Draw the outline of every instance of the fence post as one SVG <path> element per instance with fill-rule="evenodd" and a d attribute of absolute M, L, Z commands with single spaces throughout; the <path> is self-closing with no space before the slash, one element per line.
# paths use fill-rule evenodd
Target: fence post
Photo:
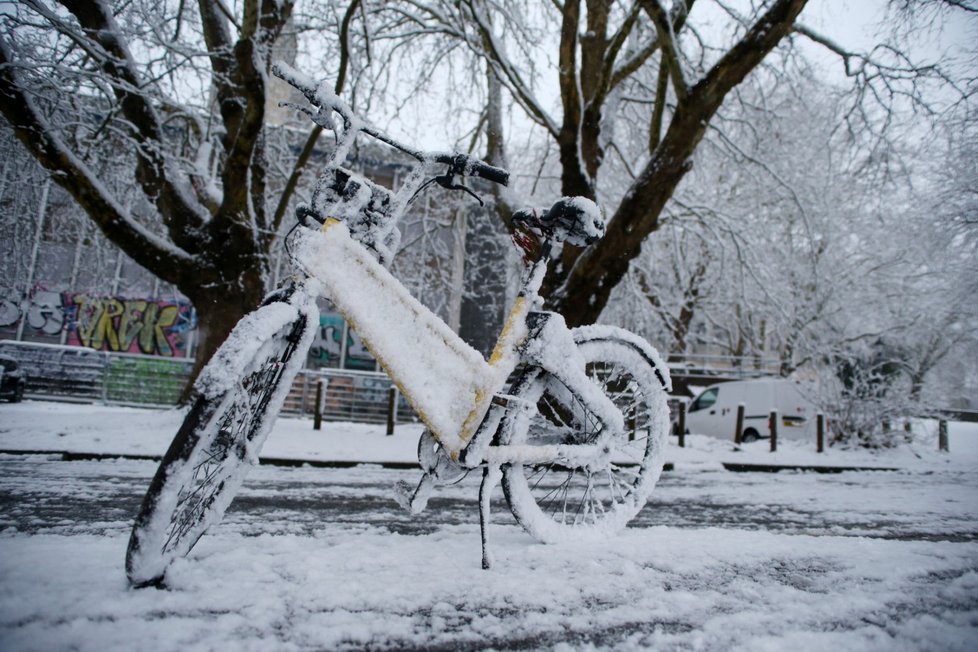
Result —
<path fill-rule="evenodd" d="M 398 397 L 398 388 L 392 384 L 389 389 L 387 420 L 387 430 L 386 434 L 391 437 L 394 433 L 394 429 L 396 421 L 396 416 Z"/>
<path fill-rule="evenodd" d="M 745 406 L 742 402 L 737 408 L 736 426 L 735 435 L 735 444 L 739 445 L 742 444 L 743 427 L 745 412 Z"/>
<path fill-rule="evenodd" d="M 300 402 L 299 414 L 304 414 L 307 408 L 309 392 L 309 375 L 304 370 L 301 372 L 302 380 L 302 392 Z"/>
<path fill-rule="evenodd" d="M 772 410 L 769 417 L 770 421 L 769 425 L 770 431 L 770 452 L 777 452 L 778 424 L 779 414 L 777 410 Z"/>
<path fill-rule="evenodd" d="M 824 453 L 824 432 L 825 428 L 824 417 L 823 413 L 818 413 L 816 417 L 817 443 L 817 453 Z"/>
<path fill-rule="evenodd" d="M 321 430 L 322 420 L 323 390 L 323 381 L 321 378 L 317 381 L 316 388 L 316 392 L 314 412 L 314 417 L 313 430 Z"/>
<path fill-rule="evenodd" d="M 949 452 L 948 431 L 948 422 L 945 420 L 939 420 L 938 437 L 939 452 Z"/>
<path fill-rule="evenodd" d="M 103 362 L 100 369 L 101 387 L 101 400 L 103 405 L 108 405 L 108 395 L 109 369 L 111 365 L 111 356 L 106 352 L 100 352 L 100 357 Z"/>
<path fill-rule="evenodd" d="M 679 411 L 678 418 L 678 426 L 679 430 L 678 437 L 678 443 L 679 447 L 685 447 L 686 416 L 686 411 L 687 407 L 685 402 L 680 402 L 678 407 Z"/>

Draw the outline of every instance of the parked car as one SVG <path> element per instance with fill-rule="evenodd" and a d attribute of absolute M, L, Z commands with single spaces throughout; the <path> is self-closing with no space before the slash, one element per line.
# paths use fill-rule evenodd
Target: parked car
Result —
<path fill-rule="evenodd" d="M 722 383 L 709 386 L 690 403 L 686 420 L 687 432 L 732 439 L 736 429 L 737 408 L 740 403 L 746 407 L 742 435 L 743 441 L 750 442 L 770 435 L 769 418 L 771 410 L 777 410 L 779 415 L 778 438 L 797 439 L 814 437 L 816 407 L 804 394 L 800 383 L 786 379 L 772 378 Z"/>
<path fill-rule="evenodd" d="M 0 356 L 0 398 L 5 398 L 18 403 L 23 397 L 27 380 L 26 375 L 23 369 L 15 359 L 5 356 Z"/>

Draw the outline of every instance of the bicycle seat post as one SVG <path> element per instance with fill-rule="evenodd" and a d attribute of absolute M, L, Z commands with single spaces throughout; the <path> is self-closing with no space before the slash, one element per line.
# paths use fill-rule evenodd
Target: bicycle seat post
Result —
<path fill-rule="evenodd" d="M 541 244 L 539 256 L 530 264 L 525 273 L 525 279 L 519 294 L 531 301 L 531 309 L 538 310 L 542 307 L 543 300 L 539 293 L 552 256 L 552 241 L 550 237 L 545 237 Z"/>

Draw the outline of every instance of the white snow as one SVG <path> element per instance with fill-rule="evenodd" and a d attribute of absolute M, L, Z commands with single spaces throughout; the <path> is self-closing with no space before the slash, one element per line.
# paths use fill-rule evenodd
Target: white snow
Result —
<path fill-rule="evenodd" d="M 185 415 L 181 409 L 157 410 L 126 407 L 33 401 L 10 405 L 0 404 L 0 451 L 41 451 L 150 456 L 161 456 L 165 451 Z M 824 453 L 816 453 L 814 442 L 787 441 L 779 443 L 777 453 L 769 453 L 769 443 L 764 440 L 741 445 L 737 451 L 732 441 L 697 435 L 687 435 L 685 448 L 678 448 L 676 436 L 670 436 L 665 462 L 673 464 L 677 471 L 716 470 L 724 463 L 818 466 L 895 468 L 924 473 L 943 471 L 972 473 L 978 471 L 978 424 L 955 422 L 949 424 L 949 453 L 938 452 L 936 421 L 924 421 L 916 424 L 919 431 L 913 444 L 886 451 L 844 450 L 828 447 Z M 394 435 L 386 436 L 384 425 L 324 421 L 321 431 L 313 431 L 311 418 L 283 418 L 278 419 L 264 446 L 261 457 L 322 462 L 417 463 L 417 443 L 424 426 L 419 423 L 403 423 L 396 426 Z"/>
<path fill-rule="evenodd" d="M 731 443 L 693 435 L 683 450 L 671 438 L 666 458 L 677 465 L 652 496 L 649 510 L 718 495 L 734 489 L 788 519 L 809 508 L 900 519 L 910 513 L 936 526 L 953 517 L 963 537 L 939 541 L 783 533 L 727 527 L 635 526 L 606 541 L 538 545 L 516 525 L 496 523 L 491 530 L 494 570 L 480 570 L 475 481 L 445 490 L 450 496 L 471 499 L 472 524 L 439 526 L 425 535 L 399 535 L 375 520 L 352 524 L 324 522 L 310 534 L 285 533 L 249 535 L 247 523 L 225 523 L 204 537 L 188 558 L 177 562 L 168 574 L 169 591 L 127 589 L 123 565 L 129 522 L 111 520 L 84 534 L 47 527 L 36 533 L 9 527 L 0 534 L 0 650 L 281 650 L 442 648 L 764 650 L 978 650 L 978 544 L 968 523 L 978 523 L 978 424 L 950 424 L 950 453 L 938 453 L 932 423 L 911 451 L 814 453 L 814 447 L 791 442 L 772 455 L 763 441 L 733 452 Z M 29 401 L 0 407 L 0 450 L 18 449 L 161 454 L 180 420 L 181 412 Z M 264 456 L 398 461 L 412 459 L 420 425 L 400 425 L 394 437 L 385 437 L 382 426 L 324 423 L 322 432 L 312 431 L 311 419 L 280 419 L 267 442 Z M 725 460 L 895 466 L 900 473 L 803 474 L 734 474 L 714 470 Z M 264 466 L 253 474 L 286 473 L 302 484 L 324 477 L 387 477 L 377 468 L 270 470 Z M 77 463 L 79 470 L 110 465 L 119 478 L 149 479 L 155 463 L 129 460 Z M 668 478 L 679 474 L 701 479 L 669 495 Z M 0 476 L 0 495 L 32 493 L 31 486 L 14 486 Z M 495 497 L 495 520 L 504 521 L 505 502 Z M 366 484 L 353 487 L 354 498 L 377 491 Z M 26 481 L 55 492 L 40 475 Z M 660 490 L 671 498 L 657 503 Z"/>
<path fill-rule="evenodd" d="M 479 409 L 479 415 L 484 414 L 492 395 L 501 385 L 493 370 L 480 354 L 461 339 L 442 321 L 423 305 L 360 245 L 351 239 L 345 223 L 335 223 L 323 232 L 305 231 L 296 235 L 295 255 L 297 263 L 323 284 L 334 305 L 356 331 L 413 406 L 447 449 L 456 453 L 464 447 L 463 428 L 472 410 Z M 335 264 L 337 260 L 347 261 L 343 266 Z"/>

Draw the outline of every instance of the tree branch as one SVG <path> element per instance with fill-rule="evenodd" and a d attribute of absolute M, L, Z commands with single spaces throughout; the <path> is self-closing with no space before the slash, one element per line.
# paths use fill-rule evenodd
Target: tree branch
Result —
<path fill-rule="evenodd" d="M 654 105 L 650 123 L 648 151 L 651 156 L 654 153 L 661 140 L 662 126 L 668 92 L 668 83 L 669 75 L 667 63 L 664 60 L 660 62 L 656 86 L 655 104 Z"/>
<path fill-rule="evenodd" d="M 64 0 L 64 5 L 76 17 L 85 33 L 84 37 L 99 53 L 100 67 L 111 83 L 112 88 L 137 144 L 136 152 L 137 162 L 136 177 L 147 197 L 154 202 L 173 241 L 192 253 L 200 244 L 193 234 L 209 219 L 208 211 L 196 200 L 188 180 L 177 170 L 168 165 L 164 152 L 162 127 L 157 113 L 146 93 L 136 65 L 128 51 L 125 41 L 113 17 L 107 13 L 105 5 L 93 0 Z"/>
<path fill-rule="evenodd" d="M 534 96 L 518 71 L 506 57 L 492 32 L 491 27 L 483 18 L 481 11 L 470 0 L 466 3 L 479 34 L 483 53 L 497 72 L 500 80 L 504 82 L 513 94 L 514 98 L 521 104 L 531 119 L 544 127 L 555 138 L 560 130 L 555 122 Z"/>
<path fill-rule="evenodd" d="M 688 91 L 688 86 L 683 73 L 672 23 L 659 0 L 641 0 L 641 4 L 655 26 L 662 56 L 667 68 L 679 104 L 685 103 Z"/>
<path fill-rule="evenodd" d="M 638 256 L 644 239 L 658 227 L 660 214 L 677 186 L 691 167 L 690 158 L 726 94 L 746 77 L 791 29 L 795 19 L 808 0 L 777 0 L 755 23 L 740 40 L 730 48 L 700 81 L 689 89 L 686 102 L 676 108 L 664 137 L 642 171 L 626 193 L 609 223 L 606 236 L 577 257 L 567 275 L 551 298 L 551 304 L 558 308 L 574 306 L 567 322 L 575 325 L 595 321 L 606 304 L 610 293 L 627 271 L 631 260 Z"/>
<path fill-rule="evenodd" d="M 185 280 L 193 268 L 194 258 L 185 251 L 151 232 L 134 220 L 98 179 L 97 175 L 58 138 L 53 127 L 45 119 L 27 94 L 19 80 L 6 43 L 0 39 L 0 110 L 12 127 L 17 137 L 51 175 L 53 180 L 68 191 L 85 210 L 110 240 L 128 253 L 133 260 L 164 280 L 176 284 Z"/>
<path fill-rule="evenodd" d="M 277 233 L 283 219 L 289 203 L 292 197 L 307 163 L 323 130 L 323 126 L 317 125 L 311 130 L 283 190 L 273 216 L 271 229 L 272 233 Z M 340 61 L 336 81 L 334 85 L 334 93 L 338 96 L 342 93 L 345 83 L 350 57 L 349 36 L 350 26 L 361 0 L 352 0 L 343 16 L 340 31 Z"/>

